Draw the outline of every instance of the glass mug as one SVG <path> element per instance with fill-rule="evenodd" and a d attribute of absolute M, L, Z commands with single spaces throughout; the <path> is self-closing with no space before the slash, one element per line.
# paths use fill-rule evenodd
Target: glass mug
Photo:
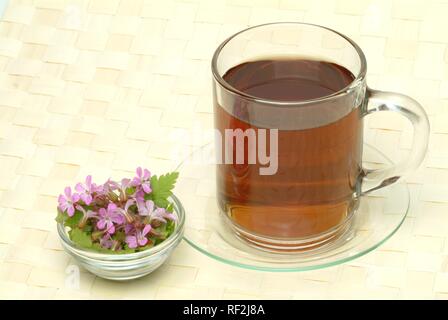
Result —
<path fill-rule="evenodd" d="M 212 60 L 215 128 L 218 134 L 216 149 L 219 154 L 216 175 L 218 205 L 225 220 L 239 236 L 262 249 L 294 251 L 314 248 L 335 238 L 349 227 L 351 219 L 359 204 L 360 195 L 396 182 L 403 175 L 416 169 L 423 160 L 428 144 L 429 123 L 423 108 L 414 100 L 402 94 L 377 91 L 366 86 L 366 59 L 360 47 L 349 38 L 331 29 L 316 25 L 301 23 L 271 23 L 248 28 L 230 37 L 217 48 Z M 362 167 L 363 123 L 364 116 L 381 111 L 391 111 L 399 113 L 411 121 L 414 129 L 412 149 L 406 161 L 384 169 L 368 170 Z"/>

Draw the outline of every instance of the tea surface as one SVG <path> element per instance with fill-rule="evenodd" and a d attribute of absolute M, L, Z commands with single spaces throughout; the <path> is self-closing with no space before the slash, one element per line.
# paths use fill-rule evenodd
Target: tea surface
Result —
<path fill-rule="evenodd" d="M 278 169 L 275 175 L 259 175 L 260 164 L 248 164 L 246 156 L 244 164 L 221 164 L 217 166 L 217 180 L 218 200 L 220 207 L 234 222 L 250 231 L 260 235 L 284 238 L 305 237 L 327 231 L 342 222 L 348 213 L 361 169 L 362 143 L 362 123 L 360 119 L 359 108 L 355 108 L 337 121 L 323 126 L 301 130 L 284 130 L 278 127 Z M 330 95 L 347 87 L 354 79 L 353 74 L 343 67 L 330 62 L 297 59 L 279 60 L 248 61 L 231 69 L 222 77 L 232 86 L 247 95 L 274 101 L 300 101 L 318 98 Z M 231 114 L 219 105 L 215 105 L 216 119 L 215 127 L 224 135 L 224 129 L 260 129 L 249 122 L 243 121 Z M 316 108 L 316 116 L 325 116 L 317 113 L 321 112 Z"/>

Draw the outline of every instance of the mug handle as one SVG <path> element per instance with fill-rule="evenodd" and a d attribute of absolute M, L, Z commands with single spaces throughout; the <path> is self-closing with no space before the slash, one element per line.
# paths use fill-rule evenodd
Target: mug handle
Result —
<path fill-rule="evenodd" d="M 384 169 L 374 169 L 374 170 L 363 168 L 363 174 L 362 183 L 367 182 L 371 186 L 366 190 L 362 190 L 362 195 L 384 187 L 396 182 L 403 176 L 410 173 L 419 167 L 425 156 L 428 147 L 429 129 L 429 120 L 422 106 L 415 100 L 405 95 L 397 93 L 375 90 L 367 88 L 367 112 L 363 115 L 365 116 L 382 111 L 390 111 L 399 113 L 408 119 L 413 124 L 413 140 L 411 150 L 407 159 Z"/>

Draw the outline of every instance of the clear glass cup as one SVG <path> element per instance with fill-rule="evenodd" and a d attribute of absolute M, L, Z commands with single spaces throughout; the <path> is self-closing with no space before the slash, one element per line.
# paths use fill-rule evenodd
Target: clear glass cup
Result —
<path fill-rule="evenodd" d="M 217 159 L 217 197 L 220 210 L 237 235 L 262 249 L 289 251 L 305 250 L 333 240 L 350 226 L 351 219 L 356 212 L 360 196 L 393 183 L 419 166 L 427 150 L 429 127 L 428 118 L 420 104 L 408 96 L 397 93 L 379 91 L 369 88 L 366 83 L 367 62 L 363 52 L 356 43 L 344 35 L 325 27 L 302 23 L 272 23 L 252 27 L 237 33 L 226 40 L 217 48 L 212 61 L 215 125 L 217 132 L 216 149 L 222 154 L 234 155 L 233 162 L 226 158 Z M 232 68 L 244 62 L 266 59 L 303 58 L 334 63 L 350 71 L 354 76 L 354 80 L 341 90 L 329 95 L 307 100 L 293 101 L 275 100 L 257 97 L 241 91 L 229 84 L 223 77 Z M 391 111 L 401 114 L 413 124 L 414 131 L 411 151 L 406 160 L 383 169 L 371 170 L 362 167 L 363 123 L 365 116 L 382 111 Z M 249 128 L 258 132 L 265 128 L 272 135 L 275 131 L 277 135 L 278 171 L 271 175 L 261 175 L 259 169 L 264 165 L 260 160 L 250 163 L 247 142 L 249 137 L 243 135 L 242 149 L 245 155 L 243 162 L 236 161 L 238 142 L 235 136 L 226 136 L 226 132 L 240 129 L 244 132 Z M 341 176 L 347 176 L 345 187 L 338 187 L 334 182 Z M 322 155 L 309 165 L 296 165 L 310 162 L 310 154 Z M 297 151 L 290 148 L 298 138 L 301 142 Z M 327 141 L 335 138 L 335 147 L 330 151 Z M 353 139 L 351 146 L 346 147 L 344 137 Z M 335 158 L 339 159 L 338 166 L 331 167 Z M 320 135 L 322 139 L 316 139 L 316 135 Z M 295 166 L 285 165 L 292 162 Z M 268 148 L 272 150 L 272 141 Z"/>
<path fill-rule="evenodd" d="M 144 276 L 154 271 L 162 265 L 178 245 L 182 239 L 184 231 L 185 219 L 185 212 L 183 207 L 178 198 L 173 195 L 169 199 L 173 206 L 173 212 L 177 218 L 176 226 L 174 232 L 165 240 L 159 244 L 149 249 L 139 252 L 127 254 L 107 254 L 84 248 L 78 246 L 72 242 L 68 234 L 67 230 L 61 222 L 57 224 L 58 233 L 63 247 L 80 265 L 92 273 L 105 279 L 121 281 L 136 279 Z"/>

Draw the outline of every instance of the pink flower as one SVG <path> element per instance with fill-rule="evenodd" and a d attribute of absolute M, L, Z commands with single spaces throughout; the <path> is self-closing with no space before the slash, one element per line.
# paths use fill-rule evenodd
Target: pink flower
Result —
<path fill-rule="evenodd" d="M 126 178 L 122 179 L 120 184 L 117 184 L 117 191 L 118 189 L 122 198 L 123 199 L 127 199 L 127 195 L 126 190 L 127 189 L 132 186 L 131 184 L 131 180 Z"/>
<path fill-rule="evenodd" d="M 110 234 L 106 232 L 102 238 L 100 240 L 100 246 L 104 248 L 109 249 L 113 246 L 113 240 L 110 235 Z"/>
<path fill-rule="evenodd" d="M 80 198 L 79 195 L 75 193 L 73 195 L 70 187 L 66 187 L 64 190 L 64 195 L 59 195 L 58 200 L 59 204 L 58 206 L 60 210 L 64 212 L 66 211 L 69 217 L 74 216 L 75 210 L 74 204 L 79 201 Z"/>
<path fill-rule="evenodd" d="M 135 226 L 132 224 L 126 224 L 124 228 L 124 231 L 126 235 L 128 235 L 135 232 Z"/>
<path fill-rule="evenodd" d="M 131 180 L 125 178 L 121 180 L 121 184 L 115 181 L 109 179 L 104 185 L 103 187 L 105 191 L 106 194 L 109 194 L 111 192 L 117 191 L 118 189 L 120 199 L 124 201 L 128 198 L 126 191 L 129 187 L 132 187 Z"/>
<path fill-rule="evenodd" d="M 92 193 L 101 191 L 101 186 L 97 186 L 96 184 L 92 183 L 92 179 L 91 175 L 88 175 L 85 180 L 85 184 L 79 183 L 75 186 L 75 190 L 79 193 L 81 199 L 86 205 L 90 205 L 93 199 L 92 197 Z"/>
<path fill-rule="evenodd" d="M 107 209 L 107 210 L 103 208 L 100 208 L 98 213 L 99 217 L 97 224 L 98 229 L 102 230 L 106 228 L 106 232 L 111 234 L 115 233 L 115 227 L 114 223 L 119 225 L 123 224 L 125 220 L 123 215 L 117 210 L 117 206 L 113 203 L 109 203 Z"/>
<path fill-rule="evenodd" d="M 166 219 L 173 220 L 175 220 L 175 216 L 172 214 L 168 212 L 163 208 L 157 208 L 152 200 L 148 200 L 144 202 L 137 202 L 138 211 L 140 215 L 149 217 L 150 221 L 155 220 L 162 221 L 160 222 L 167 223 Z"/>
<path fill-rule="evenodd" d="M 142 190 L 138 190 L 135 194 L 134 196 L 136 201 L 138 202 L 142 202 L 146 201 L 144 199 L 145 192 Z"/>
<path fill-rule="evenodd" d="M 138 230 L 136 230 L 135 235 L 133 235 L 127 236 L 125 240 L 128 245 L 129 248 L 135 248 L 139 246 L 145 246 L 148 242 L 148 238 L 147 240 L 146 235 L 150 232 L 152 227 L 148 224 L 147 226 L 146 224 L 142 231 Z"/>
<path fill-rule="evenodd" d="M 131 185 L 136 187 L 141 186 L 141 187 L 145 193 L 149 193 L 152 191 L 150 186 L 150 182 L 151 174 L 149 170 L 138 167 L 136 170 L 137 176 L 132 179 Z"/>
<path fill-rule="evenodd" d="M 106 194 L 107 194 L 114 191 L 118 189 L 118 183 L 114 181 L 109 178 L 103 185 L 102 187 L 102 191 Z"/>
<path fill-rule="evenodd" d="M 133 199 L 128 199 L 124 207 L 124 209 L 122 208 L 117 208 L 117 212 L 118 210 L 125 218 L 128 223 L 130 223 L 134 221 L 134 219 L 131 212 L 129 212 L 129 208 L 135 203 L 135 200 Z"/>

